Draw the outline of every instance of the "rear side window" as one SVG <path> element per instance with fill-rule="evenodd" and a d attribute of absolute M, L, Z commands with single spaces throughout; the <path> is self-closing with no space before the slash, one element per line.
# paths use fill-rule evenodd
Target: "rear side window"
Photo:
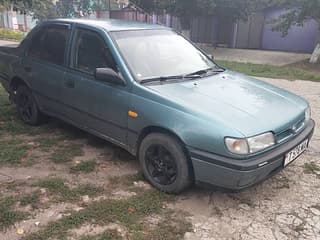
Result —
<path fill-rule="evenodd" d="M 59 65 L 63 65 L 64 63 L 66 48 L 68 39 L 69 31 L 67 26 L 62 26 L 51 26 L 44 28 L 37 33 L 31 40 L 31 44 L 29 50 L 29 54 L 34 57 L 39 59 L 53 63 Z"/>
<path fill-rule="evenodd" d="M 116 65 L 113 57 L 111 53 L 106 44 L 100 35 L 92 31 L 88 30 L 78 30 L 76 36 L 75 45 L 75 51 L 74 68 L 83 72 L 93 74 L 96 68 L 111 68 L 116 70 Z"/>

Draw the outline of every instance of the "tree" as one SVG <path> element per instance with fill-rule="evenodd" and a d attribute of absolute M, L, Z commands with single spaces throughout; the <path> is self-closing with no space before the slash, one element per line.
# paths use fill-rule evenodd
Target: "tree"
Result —
<path fill-rule="evenodd" d="M 0 0 L 0 10 L 7 10 L 11 4 L 11 2 L 9 1 L 4 0 Z"/>
<path fill-rule="evenodd" d="M 8 0 L 0 0 L 0 9 L 1 11 L 5 10 L 7 11 L 11 10 L 12 6 L 12 1 Z M 7 12 L 6 16 L 7 18 L 7 22 L 9 22 L 9 16 Z"/>
<path fill-rule="evenodd" d="M 52 18 L 56 16 L 55 5 L 54 5 L 52 0 L 0 0 L 0 9 L 10 10 L 14 10 L 18 11 L 23 14 L 33 16 L 34 19 L 44 20 L 45 19 Z"/>
<path fill-rule="evenodd" d="M 74 6 L 73 1 L 67 0 L 60 0 L 56 2 L 56 6 L 57 16 L 65 18 L 74 17 L 76 13 Z"/>
<path fill-rule="evenodd" d="M 131 0 L 135 3 L 147 11 L 152 11 L 153 12 L 161 10 L 165 10 L 181 18 L 183 25 L 189 25 L 191 19 L 195 16 L 208 16 L 212 15 L 220 17 L 225 17 L 234 20 L 242 19 L 246 20 L 251 12 L 257 9 L 267 5 L 271 0 Z"/>
<path fill-rule="evenodd" d="M 0 0 L 0 9 L 8 10 L 12 9 L 18 11 L 23 14 L 32 16 L 35 19 L 42 21 L 48 19 L 60 17 L 76 17 L 87 16 L 91 14 L 94 9 L 94 5 L 98 0 L 77 0 L 79 1 L 63 0 L 56 1 L 50 0 Z"/>
<path fill-rule="evenodd" d="M 278 0 L 276 1 L 279 6 L 285 6 L 287 11 L 278 18 L 274 22 L 273 30 L 281 31 L 285 37 L 292 26 L 302 26 L 307 20 L 313 19 L 318 22 L 319 26 L 317 43 L 309 63 L 315 63 L 319 62 L 320 58 L 320 0 Z"/>
<path fill-rule="evenodd" d="M 22 1 L 23 3 L 20 7 L 18 4 L 18 9 L 25 14 L 28 15 L 32 16 L 33 18 L 38 20 L 41 21 L 48 19 L 57 17 L 57 13 L 56 8 L 52 1 L 53 0 L 25 0 L 27 1 Z"/>

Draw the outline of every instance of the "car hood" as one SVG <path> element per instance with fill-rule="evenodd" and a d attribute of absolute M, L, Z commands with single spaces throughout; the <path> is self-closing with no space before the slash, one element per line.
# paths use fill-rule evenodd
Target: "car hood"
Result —
<path fill-rule="evenodd" d="M 304 111 L 308 105 L 304 99 L 289 92 L 259 80 L 229 71 L 209 77 L 193 81 L 175 82 L 169 83 L 169 82 L 158 85 L 150 85 L 149 87 L 167 99 L 176 103 L 184 110 L 194 115 L 202 116 L 215 121 L 219 121 L 228 126 L 240 132 L 245 136 L 251 136 L 268 131 L 272 131 L 276 133 L 280 132 L 293 125 L 304 118 Z"/>

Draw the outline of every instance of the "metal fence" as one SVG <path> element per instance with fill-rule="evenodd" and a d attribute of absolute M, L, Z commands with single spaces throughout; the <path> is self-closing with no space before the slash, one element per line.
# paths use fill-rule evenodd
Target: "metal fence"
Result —
<path fill-rule="evenodd" d="M 181 31 L 181 26 L 179 18 L 168 14 L 160 14 L 162 15 L 156 14 L 150 14 L 136 10 L 126 9 L 122 9 L 124 10 L 114 10 L 110 11 L 110 18 L 117 19 L 119 19 L 129 21 L 135 21 L 144 22 L 148 23 L 159 24 L 176 29 L 177 31 Z"/>
<path fill-rule="evenodd" d="M 22 14 L 17 13 L 19 12 L 11 11 L 2 11 L 4 12 L 0 12 L 0 28 L 15 29 L 15 30 L 26 31 L 33 28 L 36 25 L 37 21 L 30 16 Z"/>

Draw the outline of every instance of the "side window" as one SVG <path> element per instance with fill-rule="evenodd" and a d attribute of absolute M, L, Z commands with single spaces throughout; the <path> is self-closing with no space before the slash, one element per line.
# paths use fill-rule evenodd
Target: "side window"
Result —
<path fill-rule="evenodd" d="M 39 59 L 53 63 L 59 65 L 63 65 L 69 32 L 67 26 L 49 26 L 41 30 L 32 38 L 31 43 L 29 50 L 30 55 Z"/>
<path fill-rule="evenodd" d="M 116 65 L 114 60 L 110 51 L 107 47 L 105 42 L 103 40 L 97 33 L 87 30 L 78 30 L 76 37 L 75 45 L 75 51 L 74 67 L 79 70 L 88 73 L 93 74 L 96 68 L 111 68 L 116 70 Z"/>

